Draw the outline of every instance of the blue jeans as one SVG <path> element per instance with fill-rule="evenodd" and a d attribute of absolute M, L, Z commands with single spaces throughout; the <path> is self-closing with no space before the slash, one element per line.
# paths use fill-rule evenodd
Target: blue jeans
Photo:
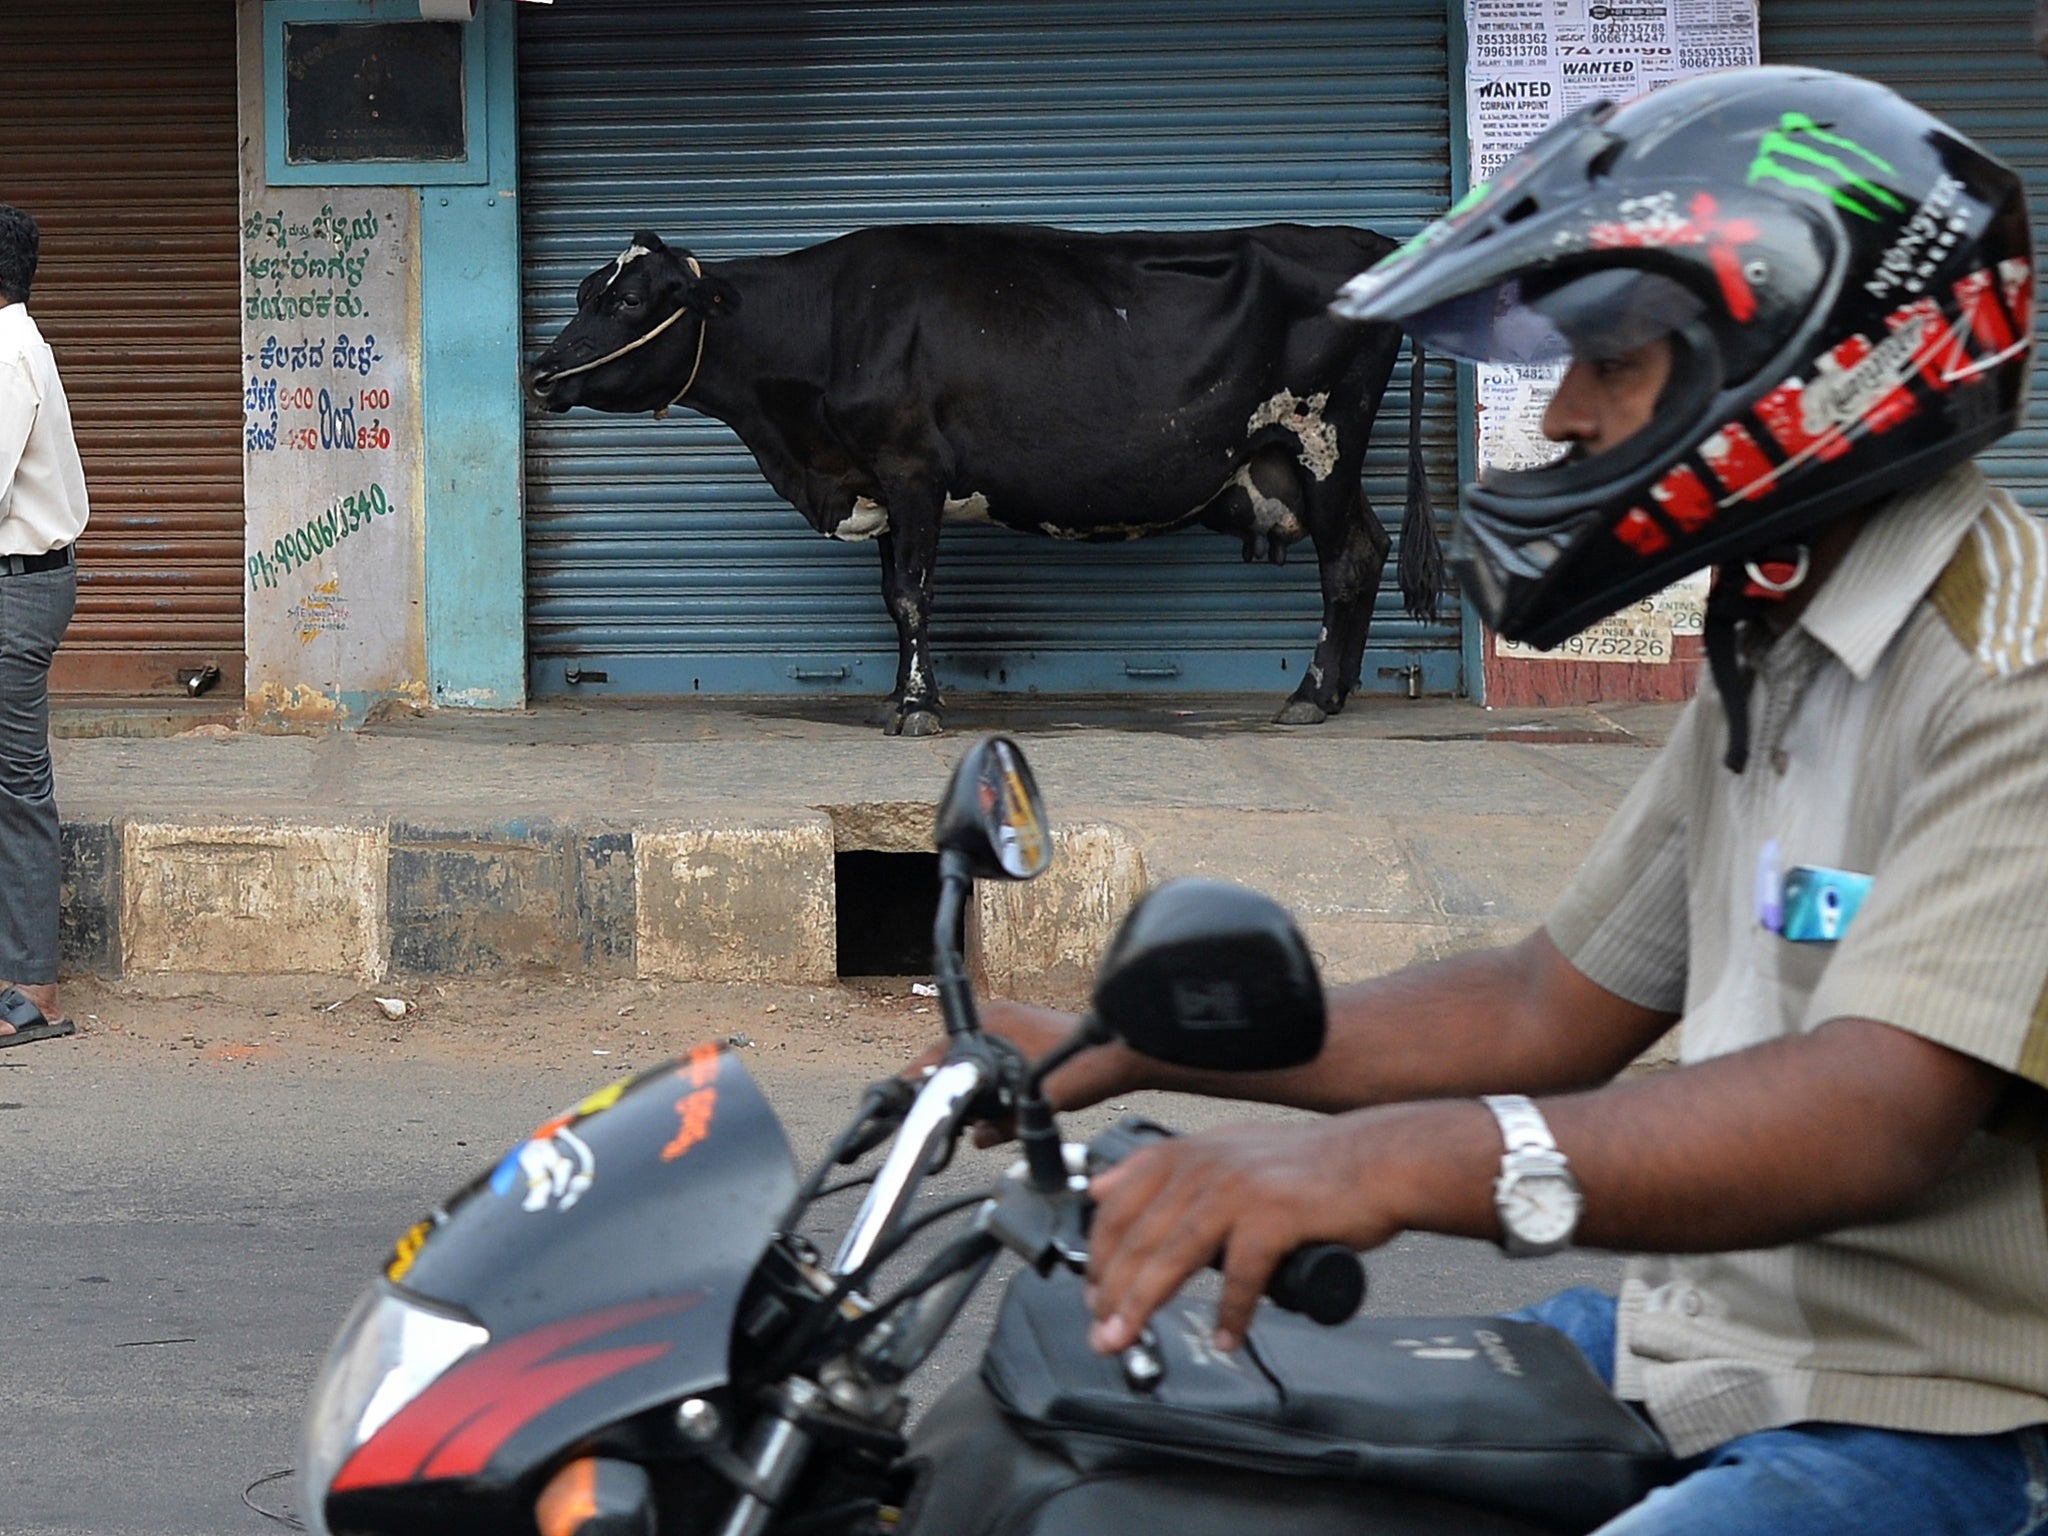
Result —
<path fill-rule="evenodd" d="M 2019 1536 L 2048 1532 L 2048 1432 L 2039 1426 L 1994 1436 L 1951 1436 L 1809 1422 L 1747 1435 L 1681 1462 L 1682 1476 L 1602 1527 L 1594 1536 Z M 1616 1300 L 1590 1288 L 1574 1288 L 1508 1316 L 1554 1326 L 1577 1344 L 1611 1388 L 1616 1350 Z"/>

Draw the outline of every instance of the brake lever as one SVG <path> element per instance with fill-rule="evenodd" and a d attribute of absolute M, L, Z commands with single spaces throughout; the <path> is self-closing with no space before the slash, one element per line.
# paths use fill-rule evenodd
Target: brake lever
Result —
<path fill-rule="evenodd" d="M 866 1093 L 875 1100 L 874 1106 L 856 1131 L 840 1149 L 836 1161 L 840 1165 L 851 1165 L 896 1132 L 916 1097 L 917 1086 L 900 1077 L 889 1077 L 871 1084 Z"/>

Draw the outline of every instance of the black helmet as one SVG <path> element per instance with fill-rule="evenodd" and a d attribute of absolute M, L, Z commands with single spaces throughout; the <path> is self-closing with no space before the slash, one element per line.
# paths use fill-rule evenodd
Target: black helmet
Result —
<path fill-rule="evenodd" d="M 1762 67 L 1700 75 L 1624 104 L 1594 103 L 1557 124 L 1415 239 L 1348 284 L 1332 307 L 1351 318 L 1397 322 L 1422 345 L 1473 361 L 1534 364 L 1629 350 L 1661 334 L 1673 338 L 1674 367 L 1652 423 L 1613 451 L 1523 472 L 1490 472 L 1468 489 L 1453 559 L 1466 592 L 1501 635 L 1544 647 L 1703 566 L 1756 559 L 1843 513 L 1935 476 L 2021 424 L 2031 360 L 2033 275 L 2030 231 L 2019 177 L 1958 133 L 1875 82 L 1813 69 Z"/>

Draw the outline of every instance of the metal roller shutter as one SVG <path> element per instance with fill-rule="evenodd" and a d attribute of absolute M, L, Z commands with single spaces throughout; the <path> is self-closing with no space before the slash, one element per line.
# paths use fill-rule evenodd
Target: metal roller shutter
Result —
<path fill-rule="evenodd" d="M 925 220 L 1032 221 L 1095 229 L 1229 226 L 1276 220 L 1361 224 L 1403 237 L 1445 206 L 1448 190 L 1446 24 L 1442 0 L 1400 0 L 1370 7 L 1320 0 L 1270 11 L 1212 0 L 1123 3 L 666 4 L 581 0 L 521 11 L 522 213 L 529 353 L 566 322 L 577 280 L 646 227 L 710 260 L 791 250 L 867 224 Z M 579 412 L 530 424 L 527 454 L 529 629 L 535 693 L 560 693 L 571 670 L 631 693 L 888 690 L 895 672 L 895 633 L 882 608 L 875 550 L 821 540 L 764 483 L 737 439 L 718 424 L 683 410 L 664 423 Z M 1118 547 L 1081 547 L 988 529 L 948 528 L 941 545 L 933 632 L 942 683 L 952 689 L 1292 688 L 1313 644 L 1321 612 L 1312 551 L 1301 545 L 1288 568 L 1243 565 L 1234 542 L 1199 530 Z M 1420 656 L 1430 688 L 1459 686 L 1455 598 L 1438 626 L 1415 625 L 1401 613 L 1390 561 L 1364 673 L 1367 688 L 1399 686 L 1377 674 Z M 1405 355 L 1376 431 L 1366 490 L 1390 526 L 1401 520 L 1407 403 Z M 1433 487 L 1442 516 L 1455 504 L 1455 417 L 1451 370 L 1432 368 L 1428 420 Z"/>
<path fill-rule="evenodd" d="M 76 616 L 53 671 L 53 688 L 79 693 L 158 693 L 178 688 L 180 670 L 210 663 L 221 668 L 224 696 L 241 692 L 243 562 L 235 6 L 225 2 L 168 6 L 158 0 L 96 0 L 89 6 L 0 5 L 0 198 L 28 208 L 43 230 L 43 255 L 31 307 L 59 359 L 88 477 L 93 519 L 79 544 L 80 596 Z"/>
<path fill-rule="evenodd" d="M 2030 34 L 2031 8 L 2014 0 L 1950 0 L 1935 7 L 1912 0 L 1868 0 L 1850 7 L 1833 0 L 1764 0 L 1760 10 L 1762 57 L 1766 63 L 1814 65 L 1876 78 L 1960 129 L 2019 170 L 2027 183 L 2037 250 L 2048 250 L 2048 68 L 2034 50 Z M 2048 514 L 2048 372 L 2038 357 L 2041 306 L 2037 304 L 2037 353 L 2029 424 L 1982 457 L 1989 474 L 2031 510 Z"/>

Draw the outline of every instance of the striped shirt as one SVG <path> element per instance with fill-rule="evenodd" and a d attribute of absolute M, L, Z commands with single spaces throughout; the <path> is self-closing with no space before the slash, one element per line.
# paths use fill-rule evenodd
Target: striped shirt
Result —
<path fill-rule="evenodd" d="M 2048 1420 L 2048 1050 L 2048 529 L 1968 464 L 1880 509 L 1789 631 L 1763 651 L 1751 700 L 1751 767 L 1738 777 L 1721 766 L 1728 728 L 1720 696 L 1705 686 L 1547 921 L 1548 933 L 1579 970 L 1623 998 L 1682 1016 L 1681 1061 L 1695 1063 L 1846 1017 L 1883 1021 L 2012 1073 L 2002 1105 L 1935 1187 L 1887 1220 L 1764 1251 L 1635 1258 L 1622 1287 L 1617 1388 L 1644 1405 L 1681 1455 L 1765 1428 L 1809 1420 L 1948 1433 L 1991 1433 Z M 1763 925 L 1765 865 L 1822 867 L 1872 875 L 1868 897 L 1836 942 L 1791 942 Z"/>

